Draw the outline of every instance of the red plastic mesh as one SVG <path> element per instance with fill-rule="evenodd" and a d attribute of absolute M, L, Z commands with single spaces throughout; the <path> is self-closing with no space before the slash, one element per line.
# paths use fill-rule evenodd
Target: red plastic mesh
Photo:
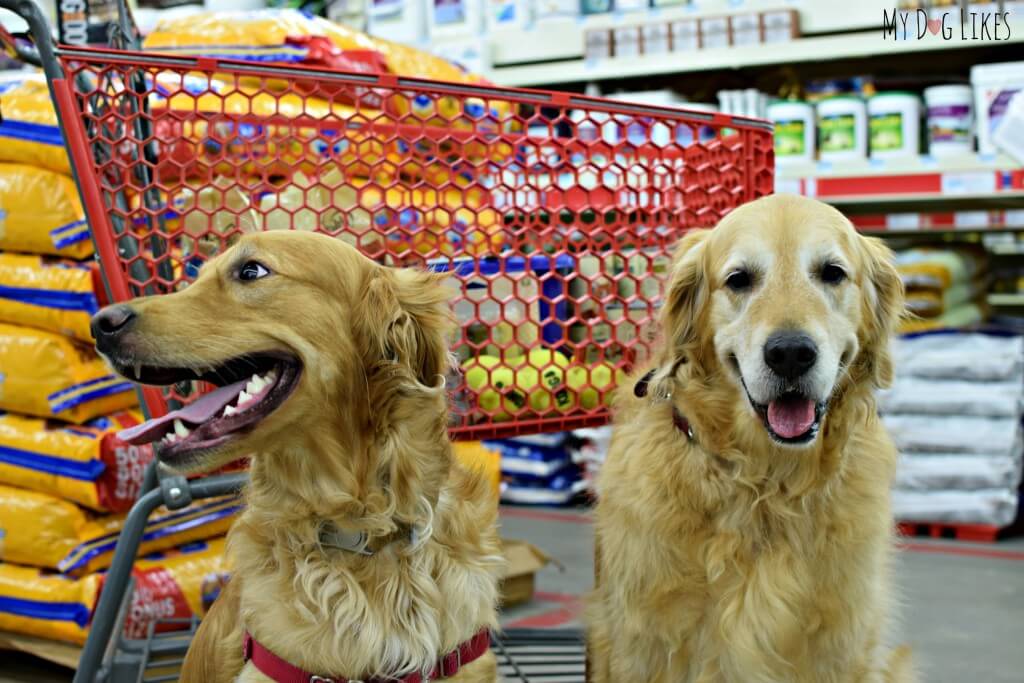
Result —
<path fill-rule="evenodd" d="M 633 106 L 564 94 L 502 89 L 128 53 L 66 50 L 62 58 L 67 81 L 57 84 L 59 102 L 108 285 L 115 300 L 176 290 L 194 278 L 199 264 L 245 231 L 271 229 L 319 230 L 344 239 L 381 264 L 445 270 L 461 293 L 453 304 L 462 329 L 454 349 L 463 371 L 451 381 L 454 437 L 482 438 L 574 428 L 605 423 L 612 390 L 625 371 L 649 356 L 671 246 L 687 228 L 713 225 L 730 209 L 773 190 L 772 138 L 768 126 L 722 116 Z M 144 397 L 152 414 L 165 413 L 168 401 L 188 401 L 201 388 L 179 385 L 169 392 L 147 389 Z"/>

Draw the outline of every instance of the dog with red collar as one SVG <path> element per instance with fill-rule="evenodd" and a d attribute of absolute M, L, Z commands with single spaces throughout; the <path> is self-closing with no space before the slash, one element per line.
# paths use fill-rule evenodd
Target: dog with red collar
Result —
<path fill-rule="evenodd" d="M 183 473 L 210 471 L 250 455 L 246 507 L 227 538 L 232 577 L 202 623 L 186 657 L 181 679 L 186 683 L 425 681 L 443 679 L 457 683 L 495 683 L 497 663 L 489 648 L 489 632 L 497 626 L 498 579 L 503 560 L 497 531 L 495 491 L 485 475 L 456 463 L 448 437 L 446 375 L 450 356 L 447 343 L 454 322 L 439 275 L 381 267 L 341 241 L 312 233 L 268 232 L 245 236 L 228 251 L 204 265 L 198 280 L 180 292 L 108 307 L 95 316 L 92 326 L 98 349 L 118 372 L 146 384 L 175 385 L 198 379 L 219 387 L 187 406 L 121 433 L 132 444 L 153 443 L 161 463 Z"/>

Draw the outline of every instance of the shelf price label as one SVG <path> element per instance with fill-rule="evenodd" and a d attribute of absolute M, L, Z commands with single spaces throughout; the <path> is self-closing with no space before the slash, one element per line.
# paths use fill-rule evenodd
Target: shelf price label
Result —
<path fill-rule="evenodd" d="M 988 194 L 996 192 L 996 174 L 991 171 L 973 171 L 971 172 L 949 172 L 941 174 L 941 192 L 945 195 Z"/>

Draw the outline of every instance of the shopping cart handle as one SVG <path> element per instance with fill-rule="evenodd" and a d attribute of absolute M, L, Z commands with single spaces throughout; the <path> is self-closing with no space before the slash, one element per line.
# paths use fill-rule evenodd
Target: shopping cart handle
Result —
<path fill-rule="evenodd" d="M 114 632 L 118 611 L 130 584 L 131 574 L 149 515 L 161 504 L 173 509 L 185 506 L 193 500 L 231 494 L 241 489 L 248 478 L 243 472 L 207 477 L 189 482 L 182 477 L 174 475 L 162 478 L 158 488 L 151 488 L 139 498 L 128 513 L 116 545 L 114 555 L 93 615 L 89 632 L 74 679 L 74 683 L 97 683 L 97 676 L 102 670 L 104 655 L 110 651 L 108 645 L 120 635 Z M 156 470 L 152 463 L 146 477 L 151 483 Z"/>
<path fill-rule="evenodd" d="M 60 79 L 62 75 L 54 50 L 54 40 L 52 30 L 46 17 L 34 0 L 0 0 L 0 9 L 8 10 L 21 18 L 27 23 L 36 47 L 22 46 L 15 44 L 14 48 L 19 58 L 28 63 L 43 68 L 49 80 Z"/>

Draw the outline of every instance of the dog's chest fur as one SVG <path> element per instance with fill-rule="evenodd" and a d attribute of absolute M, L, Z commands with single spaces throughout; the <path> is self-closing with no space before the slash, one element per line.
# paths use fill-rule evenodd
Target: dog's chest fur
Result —
<path fill-rule="evenodd" d="M 602 572 L 616 579 L 600 586 L 595 595 L 611 652 L 644 651 L 646 656 L 629 658 L 631 665 L 647 659 L 650 668 L 643 680 L 672 682 L 729 680 L 800 681 L 861 680 L 833 676 L 859 668 L 877 646 L 885 599 L 883 579 L 890 532 L 886 484 L 883 480 L 890 446 L 884 435 L 867 434 L 853 450 L 863 457 L 864 448 L 875 449 L 869 460 L 835 474 L 831 480 L 795 498 L 773 485 L 759 487 L 716 469 L 714 461 L 693 448 L 661 438 L 663 448 L 627 447 L 632 429 L 624 427 L 602 476 L 618 482 L 601 497 L 598 524 Z M 621 618 L 608 624 L 607 615 L 619 613 Z M 828 662 L 817 671 L 814 661 Z M 810 679 L 802 676 L 805 671 L 816 671 Z"/>
<path fill-rule="evenodd" d="M 447 547 L 434 538 L 407 555 L 404 547 L 387 547 L 371 559 L 356 557 L 344 550 L 315 550 L 300 555 L 268 547 L 265 538 L 243 537 L 253 533 L 242 518 L 232 533 L 244 536 L 232 539 L 232 546 L 240 550 L 236 558 L 237 571 L 245 576 L 241 604 L 243 622 L 268 649 L 307 671 L 356 677 L 431 669 L 438 656 L 455 648 L 485 626 L 494 627 L 499 553 L 494 532 L 483 534 L 473 552 Z"/>

